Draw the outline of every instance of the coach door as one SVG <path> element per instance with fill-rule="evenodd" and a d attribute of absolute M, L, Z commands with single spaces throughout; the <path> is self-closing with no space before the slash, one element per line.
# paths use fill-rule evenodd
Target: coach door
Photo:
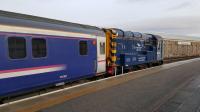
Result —
<path fill-rule="evenodd" d="M 97 37 L 97 53 L 98 51 L 97 56 L 98 61 L 97 66 L 97 73 L 99 74 L 100 73 L 104 73 L 106 70 L 106 58 L 105 54 L 106 50 L 106 38 L 104 37 Z"/>

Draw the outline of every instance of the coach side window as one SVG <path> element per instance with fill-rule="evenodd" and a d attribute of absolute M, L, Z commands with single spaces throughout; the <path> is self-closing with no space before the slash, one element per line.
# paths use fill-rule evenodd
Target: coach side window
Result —
<path fill-rule="evenodd" d="M 25 38 L 21 37 L 9 37 L 8 40 L 8 45 L 9 53 L 9 57 L 12 59 L 21 59 L 26 57 L 26 42 Z"/>
<path fill-rule="evenodd" d="M 47 52 L 46 41 L 45 39 L 37 38 L 33 38 L 32 41 L 32 54 L 34 58 L 38 58 L 45 57 L 47 56 Z"/>
<path fill-rule="evenodd" d="M 79 51 L 80 55 L 87 55 L 88 53 L 88 48 L 87 41 L 80 41 L 79 44 Z"/>
<path fill-rule="evenodd" d="M 105 54 L 105 42 L 101 42 L 100 45 L 100 54 L 103 55 Z"/>

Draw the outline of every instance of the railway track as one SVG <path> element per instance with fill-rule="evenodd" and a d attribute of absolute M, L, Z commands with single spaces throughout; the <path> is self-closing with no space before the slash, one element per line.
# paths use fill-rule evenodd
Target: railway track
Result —
<path fill-rule="evenodd" d="M 88 82 L 95 81 L 102 79 L 112 77 L 110 76 L 96 76 L 98 77 L 91 78 L 80 80 L 79 81 L 69 82 L 63 85 L 57 86 L 53 85 L 47 88 L 41 89 L 36 90 L 31 92 L 20 95 L 9 97 L 7 97 L 1 100 L 0 105 L 1 107 L 1 105 L 10 104 L 10 103 L 19 101 L 25 99 L 33 97 L 42 95 L 48 93 L 56 91 L 66 89 L 64 88 L 69 88 L 75 86 L 83 84 Z M 195 58 L 197 57 L 179 57 L 181 58 L 168 59 L 164 59 L 164 64 L 180 61 L 190 59 Z M 140 67 L 134 70 L 135 71 L 144 69 L 147 67 Z"/>
<path fill-rule="evenodd" d="M 190 56 L 192 57 L 184 57 L 170 58 L 164 59 L 164 64 L 175 62 L 185 60 L 196 58 L 200 57 L 198 56 L 192 56 L 194 57 Z"/>

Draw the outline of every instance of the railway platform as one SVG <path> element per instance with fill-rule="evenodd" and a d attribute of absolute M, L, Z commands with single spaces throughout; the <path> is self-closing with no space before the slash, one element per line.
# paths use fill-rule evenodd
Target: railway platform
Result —
<path fill-rule="evenodd" d="M 0 112 L 69 112 L 133 112 L 196 112 L 200 111 L 200 68 L 199 70 L 200 63 L 200 58 L 177 62 L 151 68 L 117 76 L 88 83 L 60 90 L 39 96 L 15 102 L 9 104 L 5 104 L 0 106 Z"/>

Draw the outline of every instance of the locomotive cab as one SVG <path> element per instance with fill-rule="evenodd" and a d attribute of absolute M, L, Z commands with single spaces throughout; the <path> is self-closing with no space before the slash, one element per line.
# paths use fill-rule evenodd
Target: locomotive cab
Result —
<path fill-rule="evenodd" d="M 155 56 L 155 59 L 157 63 L 158 61 L 160 65 L 161 64 L 163 63 L 163 40 L 161 36 L 149 34 L 151 38 L 148 39 L 151 39 L 152 42 L 151 43 L 153 48 L 155 48 L 155 54 L 156 52 Z"/>

